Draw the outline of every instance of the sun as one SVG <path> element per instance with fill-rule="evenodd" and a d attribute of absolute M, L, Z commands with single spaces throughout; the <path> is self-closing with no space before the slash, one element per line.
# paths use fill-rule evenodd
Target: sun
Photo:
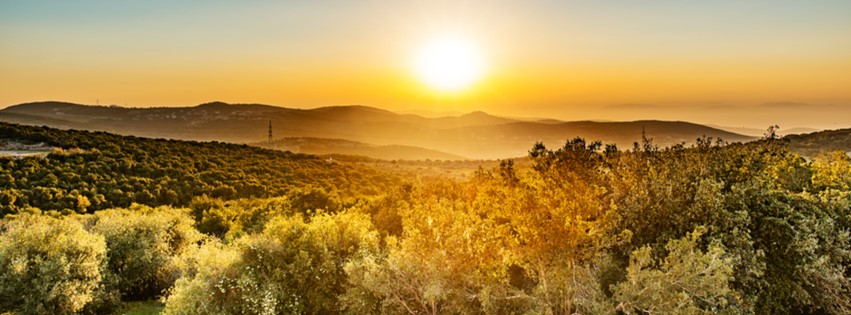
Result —
<path fill-rule="evenodd" d="M 428 42 L 419 50 L 414 61 L 415 72 L 419 79 L 432 88 L 444 92 L 457 92 L 469 87 L 483 76 L 484 61 L 480 52 L 472 41 L 457 37 L 441 37 Z"/>

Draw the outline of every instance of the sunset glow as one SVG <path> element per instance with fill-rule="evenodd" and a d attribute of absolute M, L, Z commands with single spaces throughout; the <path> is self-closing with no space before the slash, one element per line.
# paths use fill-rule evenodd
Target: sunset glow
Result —
<path fill-rule="evenodd" d="M 86 104 L 114 104 L 133 107 L 190 106 L 213 100 L 306 108 L 345 104 L 361 104 L 394 111 L 425 108 L 466 112 L 479 110 L 498 115 L 566 119 L 672 119 L 761 128 L 772 123 L 828 127 L 851 124 L 846 113 L 851 104 L 851 1 L 837 0 L 792 1 L 533 1 L 521 4 L 509 1 L 459 1 L 399 2 L 375 1 L 341 2 L 215 1 L 201 5 L 167 1 L 130 2 L 76 1 L 0 1 L 0 107 L 38 100 L 60 100 Z M 773 103 L 802 103 L 800 112 L 785 108 L 765 113 L 758 106 Z M 811 119 L 790 121 L 803 115 Z"/>
<path fill-rule="evenodd" d="M 470 86 L 483 74 L 483 64 L 481 55 L 471 42 L 460 38 L 441 38 L 428 43 L 419 53 L 415 62 L 416 73 L 422 81 L 428 85 L 441 91 L 454 92 Z"/>

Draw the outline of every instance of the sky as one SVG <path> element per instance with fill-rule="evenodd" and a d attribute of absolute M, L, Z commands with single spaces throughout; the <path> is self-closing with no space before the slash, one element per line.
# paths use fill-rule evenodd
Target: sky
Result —
<path fill-rule="evenodd" d="M 851 0 L 684 0 L 490 1 L 258 0 L 236 1 L 121 1 L 76 1 L 0 0 L 0 108 L 25 102 L 55 100 L 87 104 L 114 104 L 131 107 L 190 106 L 214 100 L 235 103 L 259 103 L 298 108 L 358 104 L 398 111 L 466 112 L 479 110 L 502 116 L 554 118 L 565 120 L 618 120 L 661 119 L 763 129 L 767 126 L 828 128 L 851 127 Z M 437 91 L 418 78 L 412 61 L 430 40 L 449 36 L 463 38 L 476 47 L 483 67 L 481 78 L 468 88 L 453 92 Z"/>

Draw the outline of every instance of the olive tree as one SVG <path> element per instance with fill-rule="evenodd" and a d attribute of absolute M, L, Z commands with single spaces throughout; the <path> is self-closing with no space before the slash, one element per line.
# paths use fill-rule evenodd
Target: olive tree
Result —
<path fill-rule="evenodd" d="M 106 253 L 106 246 L 103 237 L 86 231 L 79 222 L 67 218 L 58 219 L 43 215 L 35 215 L 25 214 L 1 224 L 0 231 L 0 311 L 10 311 L 22 314 L 72 314 L 82 310 L 94 297 L 102 278 Z"/>

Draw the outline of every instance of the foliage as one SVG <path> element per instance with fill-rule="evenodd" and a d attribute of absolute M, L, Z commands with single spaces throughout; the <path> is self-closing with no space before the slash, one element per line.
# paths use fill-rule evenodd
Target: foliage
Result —
<path fill-rule="evenodd" d="M 393 202 L 403 230 L 388 239 L 384 254 L 367 256 L 346 265 L 352 287 L 344 297 L 353 313 L 614 313 L 617 306 L 622 312 L 665 309 L 672 312 L 755 313 L 848 313 L 849 295 L 849 193 L 839 184 L 851 175 L 840 171 L 846 160 L 835 157 L 829 167 L 809 163 L 786 150 L 784 141 L 772 138 L 746 145 L 732 145 L 701 138 L 694 147 L 657 148 L 648 141 L 626 152 L 576 139 L 553 151 L 539 144 L 530 152 L 531 168 L 518 170 L 510 160 L 491 170 L 480 170 L 472 180 L 462 183 L 439 179 L 421 182 Z M 667 258 L 655 257 L 652 253 L 667 253 Z M 370 210 L 374 217 L 382 212 Z"/>
<path fill-rule="evenodd" d="M 804 157 L 810 158 L 818 156 L 820 153 L 836 151 L 851 152 L 851 129 L 838 129 L 836 130 L 827 130 L 805 134 L 795 134 L 786 136 L 783 138 L 789 142 L 790 150 Z"/>
<path fill-rule="evenodd" d="M 741 310 L 731 309 L 732 291 L 729 285 L 732 275 L 731 259 L 725 257 L 725 250 L 717 245 L 710 246 L 706 253 L 699 251 L 698 242 L 706 229 L 700 227 L 682 239 L 672 240 L 666 245 L 667 257 L 660 261 L 653 261 L 651 248 L 646 246 L 634 251 L 630 258 L 630 263 L 626 270 L 628 279 L 614 287 L 614 299 L 619 302 L 618 308 L 628 314 L 712 314 L 725 313 L 732 314 L 741 313 Z"/>
<path fill-rule="evenodd" d="M 85 231 L 80 223 L 66 218 L 58 219 L 46 216 L 25 214 L 4 223 L 0 237 L 0 311 L 10 311 L 22 314 L 73 314 L 79 312 L 93 299 L 102 279 L 106 252 L 106 247 L 103 237 Z"/>
<path fill-rule="evenodd" d="M 398 241 L 392 236 L 387 243 L 387 253 L 383 255 L 368 255 L 352 261 L 346 267 L 351 288 L 343 298 L 351 314 L 382 313 L 418 313 L 429 314 L 452 313 L 473 313 L 480 309 L 488 313 L 508 313 L 528 301 L 523 292 L 509 284 L 508 269 L 509 253 L 504 250 L 512 240 L 503 237 L 507 231 L 495 221 L 481 218 L 479 214 L 469 211 L 463 203 L 443 200 L 426 206 L 403 210 L 403 217 L 405 228 L 402 240 Z"/>
<path fill-rule="evenodd" d="M 161 313 L 165 305 L 157 301 L 144 301 L 142 302 L 128 302 L 124 307 L 121 312 L 121 314 L 128 315 L 157 315 Z"/>
<path fill-rule="evenodd" d="M 317 214 L 307 223 L 300 215 L 276 218 L 270 221 L 262 233 L 244 237 L 227 246 L 208 245 L 204 250 L 209 254 L 200 256 L 194 275 L 178 281 L 171 295 L 167 298 L 165 314 L 231 313 L 252 314 L 323 314 L 336 312 L 341 309 L 337 301 L 338 296 L 345 292 L 346 275 L 342 266 L 352 257 L 377 250 L 378 239 L 367 218 L 361 215 L 350 213 L 330 214 Z"/>
<path fill-rule="evenodd" d="M 281 197 L 262 199 L 242 199 L 225 201 L 217 198 L 212 198 L 205 195 L 194 199 L 190 205 L 192 216 L 199 231 L 203 233 L 229 239 L 234 239 L 246 233 L 260 233 L 268 220 L 276 216 L 284 216 L 293 214 L 290 200 L 285 197 Z"/>
<path fill-rule="evenodd" d="M 0 160 L 0 202 L 8 215 L 0 229 L 8 248 L 39 248 L 51 242 L 74 243 L 82 233 L 102 242 L 70 221 L 48 218 L 61 212 L 38 215 L 41 206 L 66 213 L 87 212 L 159 194 L 146 185 L 174 177 L 184 190 L 176 200 L 190 209 L 131 207 L 76 217 L 107 246 L 100 260 L 107 267 L 81 296 L 89 302 L 82 311 L 95 312 L 119 291 L 125 299 L 153 297 L 172 286 L 164 298 L 168 314 L 290 313 L 411 314 L 593 314 L 644 313 L 851 314 L 851 159 L 841 152 L 823 154 L 810 161 L 788 151 L 788 143 L 769 130 L 765 139 L 741 145 L 701 137 L 693 146 L 656 147 L 647 137 L 628 151 L 576 138 L 553 150 L 537 143 L 527 158 L 494 162 L 469 177 L 454 177 L 430 170 L 418 175 L 409 167 L 395 175 L 372 169 L 362 161 L 328 163 L 311 157 L 246 149 L 239 146 L 160 141 L 25 127 L 0 127 L 33 141 L 65 141 L 84 150 L 58 152 L 43 159 Z M 58 222 L 77 227 L 50 230 L 48 239 L 19 244 L 6 236 L 17 226 L 19 234 L 36 233 L 19 229 L 26 222 Z M 125 185 L 130 173 L 140 185 L 120 188 L 134 196 L 103 194 L 113 185 Z M 88 177 L 78 163 L 107 175 Z M 24 279 L 9 278 L 10 287 L 26 287 Z M 35 312 L 36 304 L 12 310 Z"/>
<path fill-rule="evenodd" d="M 153 208 L 137 205 L 127 209 L 112 209 L 98 212 L 86 219 L 91 231 L 104 237 L 107 246 L 108 268 L 111 277 L 109 282 L 121 295 L 124 300 L 147 300 L 157 297 L 170 287 L 180 275 L 175 262 L 178 256 L 196 244 L 202 237 L 192 226 L 193 222 L 186 212 L 167 207 Z"/>
<path fill-rule="evenodd" d="M 219 240 L 211 239 L 189 254 L 181 257 L 181 269 L 186 275 L 178 279 L 167 296 L 163 298 L 167 308 L 162 313 L 167 314 L 222 314 L 226 311 L 221 306 L 211 305 L 207 296 L 216 292 L 213 290 L 222 290 L 215 281 L 226 276 L 225 272 L 231 269 L 239 257 L 238 252 L 232 248 L 226 248 Z"/>
<path fill-rule="evenodd" d="M 834 189 L 843 191 L 847 191 L 851 190 L 851 176 L 847 176 L 851 173 L 851 158 L 845 152 L 839 151 L 827 152 L 821 154 L 816 157 L 812 164 L 813 177 L 812 180 L 814 188 L 822 190 L 825 189 Z"/>
<path fill-rule="evenodd" d="M 390 173 L 352 163 L 346 164 L 331 162 L 315 156 L 268 150 L 242 145 L 213 142 L 205 143 L 120 136 L 101 132 L 89 132 L 14 125 L 0 122 L 0 139 L 12 139 L 26 143 L 43 143 L 60 148 L 74 150 L 58 150 L 44 158 L 0 159 L 0 216 L 22 212 L 28 205 L 41 209 L 83 213 L 118 207 L 127 207 L 134 203 L 155 206 L 165 205 L 188 206 L 194 197 L 205 195 L 226 200 L 255 197 L 273 197 L 291 194 L 303 187 L 314 187 L 315 195 L 306 190 L 303 205 L 319 208 L 333 205 L 335 195 L 348 198 L 378 194 L 385 187 L 397 182 L 398 178 Z"/>

